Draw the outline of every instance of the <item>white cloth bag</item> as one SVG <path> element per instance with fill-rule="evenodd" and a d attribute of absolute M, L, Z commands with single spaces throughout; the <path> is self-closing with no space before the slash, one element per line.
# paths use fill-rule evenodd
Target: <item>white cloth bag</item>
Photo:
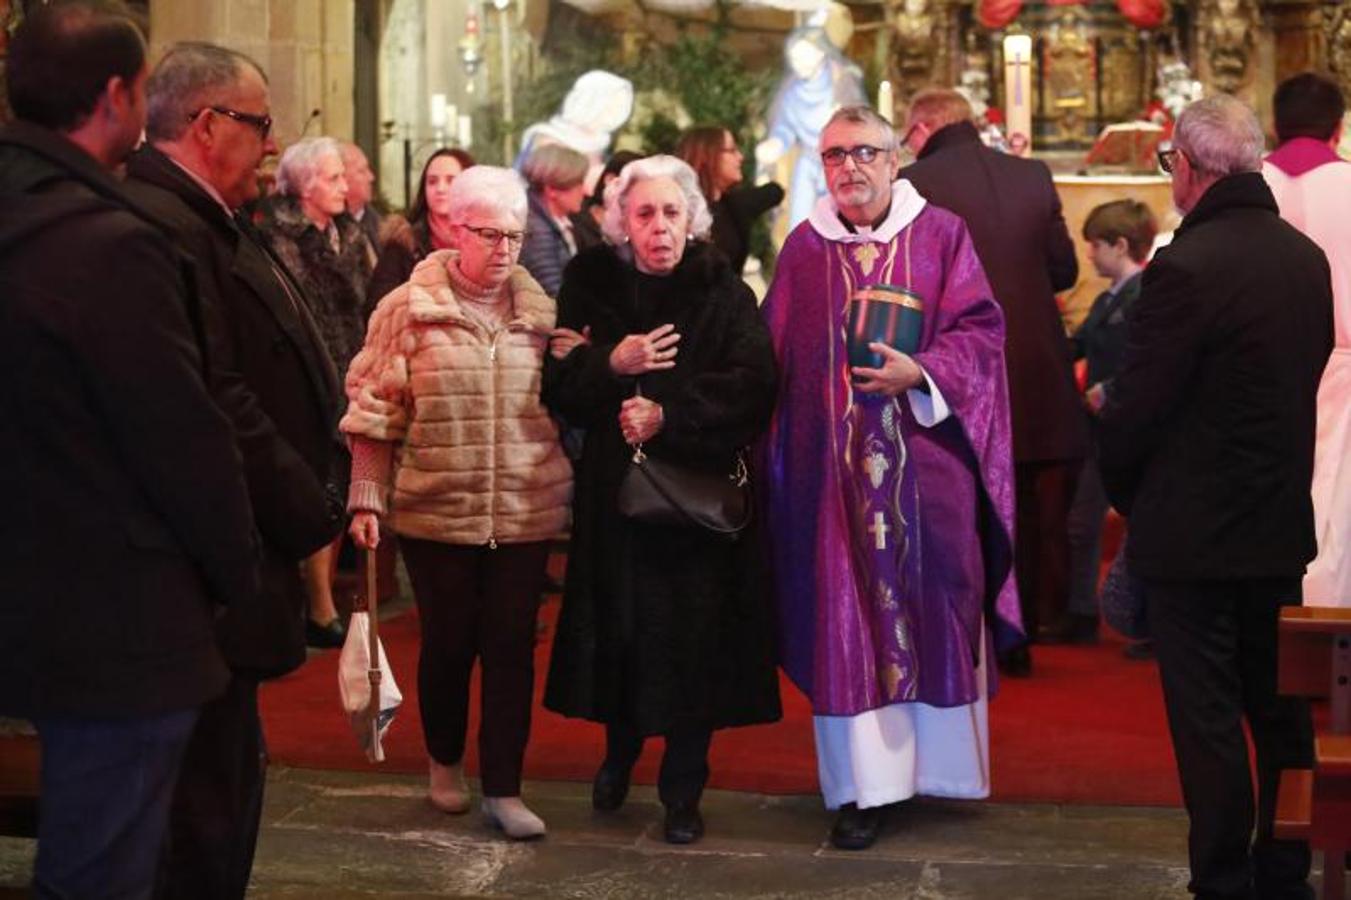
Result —
<path fill-rule="evenodd" d="M 356 611 L 351 616 L 339 661 L 338 678 L 342 705 L 361 747 L 370 762 L 381 762 L 385 759 L 382 741 L 402 701 L 402 696 L 396 684 L 383 647 L 378 638 L 378 620 L 375 553 L 368 550 L 366 559 L 367 577 L 367 611 Z M 372 666 L 372 659 L 378 659 L 378 667 Z"/>

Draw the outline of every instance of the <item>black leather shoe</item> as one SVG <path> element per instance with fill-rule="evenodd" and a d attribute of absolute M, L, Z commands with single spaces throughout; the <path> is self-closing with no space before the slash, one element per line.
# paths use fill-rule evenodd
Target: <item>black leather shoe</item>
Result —
<path fill-rule="evenodd" d="M 596 811 L 611 812 L 619 810 L 625 801 L 630 785 L 630 773 L 602 764 L 593 781 L 592 805 Z"/>
<path fill-rule="evenodd" d="M 1098 642 L 1098 617 L 1073 613 L 1068 613 L 1054 625 L 1041 628 L 1037 636 L 1038 643 L 1049 644 L 1068 644 L 1079 645 L 1092 644 Z"/>
<path fill-rule="evenodd" d="M 699 840 L 704 834 L 704 824 L 696 803 L 676 803 L 666 808 L 664 827 L 664 837 L 667 842 L 673 844 L 690 844 Z"/>
<path fill-rule="evenodd" d="M 325 625 L 320 625 L 310 618 L 306 620 L 306 644 L 311 647 L 320 648 L 335 648 L 343 646 L 346 636 L 346 630 L 340 618 L 335 618 Z"/>
<path fill-rule="evenodd" d="M 1032 669 L 1032 661 L 1030 651 L 1027 645 L 1022 645 L 1000 656 L 997 661 L 999 670 L 1004 676 L 1017 678 L 1030 677 Z"/>
<path fill-rule="evenodd" d="M 880 835 L 885 817 L 885 807 L 873 807 L 860 810 L 855 803 L 849 803 L 840 807 L 837 817 L 831 831 L 830 839 L 834 847 L 845 850 L 863 850 L 872 846 Z"/>

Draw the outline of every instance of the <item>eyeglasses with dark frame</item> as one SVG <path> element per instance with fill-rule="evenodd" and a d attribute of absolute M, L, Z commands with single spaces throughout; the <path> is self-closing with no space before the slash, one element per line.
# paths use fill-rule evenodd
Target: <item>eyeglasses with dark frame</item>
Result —
<path fill-rule="evenodd" d="M 204 110 L 209 110 L 254 128 L 264 140 L 269 136 L 273 123 L 271 115 L 260 115 L 241 112 L 227 107 L 213 105 L 200 108 L 187 116 L 189 121 L 195 120 Z"/>
<path fill-rule="evenodd" d="M 509 231 L 488 227 L 479 227 L 461 223 L 461 227 L 473 233 L 488 247 L 496 248 L 504 237 L 510 246 L 516 248 L 522 245 L 524 238 L 524 231 Z"/>
<path fill-rule="evenodd" d="M 821 156 L 824 165 L 833 168 L 843 165 L 846 157 L 852 157 L 856 163 L 863 165 L 871 163 L 881 154 L 890 152 L 890 148 L 881 148 L 871 145 L 861 144 L 850 148 L 832 147 L 822 151 Z"/>
<path fill-rule="evenodd" d="M 1156 150 L 1156 154 L 1159 167 L 1165 174 L 1173 174 L 1176 163 L 1176 159 L 1180 155 L 1185 157 L 1181 150 L 1176 148 Z"/>

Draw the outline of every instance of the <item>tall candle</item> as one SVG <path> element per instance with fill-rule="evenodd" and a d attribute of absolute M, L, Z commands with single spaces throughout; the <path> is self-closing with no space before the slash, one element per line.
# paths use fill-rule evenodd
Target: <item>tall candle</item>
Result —
<path fill-rule="evenodd" d="M 1003 39 L 1007 138 L 1010 153 L 1026 157 L 1032 154 L 1032 83 L 1031 76 L 1032 54 L 1032 38 L 1025 34 L 1012 34 Z"/>
<path fill-rule="evenodd" d="M 890 122 L 894 122 L 894 106 L 893 89 L 890 81 L 884 80 L 880 82 L 878 89 L 877 110 L 883 118 Z"/>
<path fill-rule="evenodd" d="M 472 146 L 471 121 L 471 117 L 466 114 L 460 114 L 458 122 L 458 137 L 460 146 L 466 149 Z"/>
<path fill-rule="evenodd" d="M 445 129 L 448 121 L 447 99 L 445 94 L 435 93 L 430 96 L 430 125 L 437 130 Z"/>

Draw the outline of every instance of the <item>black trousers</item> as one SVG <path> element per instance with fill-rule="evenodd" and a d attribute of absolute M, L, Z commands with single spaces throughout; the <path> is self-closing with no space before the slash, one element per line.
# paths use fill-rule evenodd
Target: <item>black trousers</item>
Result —
<path fill-rule="evenodd" d="M 257 707 L 258 681 L 235 674 L 223 695 L 204 706 L 193 732 L 174 793 L 167 836 L 155 896 L 188 900 L 221 900 L 244 897 L 250 877 L 259 830 L 267 766 L 266 750 Z"/>
<path fill-rule="evenodd" d="M 1300 578 L 1196 582 L 1146 581 L 1148 615 L 1159 663 L 1171 734 L 1189 820 L 1190 891 L 1203 898 L 1313 898 L 1307 883 L 1311 856 L 1307 844 L 1272 840 L 1275 795 L 1281 768 L 1312 765 L 1312 724 L 1306 702 L 1276 694 L 1277 625 L 1281 606 L 1300 603 Z M 1256 752 L 1257 794 L 1255 808 L 1248 750 L 1242 726 L 1246 718 Z"/>
<path fill-rule="evenodd" d="M 710 729 L 684 728 L 664 735 L 665 747 L 659 772 L 658 783 L 659 797 L 664 805 L 671 806 L 678 803 L 694 805 L 698 803 L 709 776 L 708 755 L 712 734 Z M 645 737 L 627 723 L 606 723 L 606 753 L 605 766 L 627 772 L 632 768 L 642 751 Z"/>
<path fill-rule="evenodd" d="M 1020 462 L 1015 465 L 1016 508 L 1015 567 L 1024 627 L 1029 640 L 1035 640 L 1040 625 L 1053 626 L 1066 612 L 1069 595 L 1070 565 L 1069 517 L 1083 460 Z"/>
<path fill-rule="evenodd" d="M 460 762 L 464 754 L 469 705 L 470 678 L 475 659 L 481 659 L 481 723 L 478 737 L 482 790 L 487 797 L 519 796 L 524 753 L 530 729 L 534 680 L 534 655 L 537 613 L 545 579 L 549 542 L 498 545 L 495 549 L 402 538 L 400 544 L 413 587 L 420 618 L 421 640 L 418 669 L 419 705 L 428 755 L 446 766 Z"/>

